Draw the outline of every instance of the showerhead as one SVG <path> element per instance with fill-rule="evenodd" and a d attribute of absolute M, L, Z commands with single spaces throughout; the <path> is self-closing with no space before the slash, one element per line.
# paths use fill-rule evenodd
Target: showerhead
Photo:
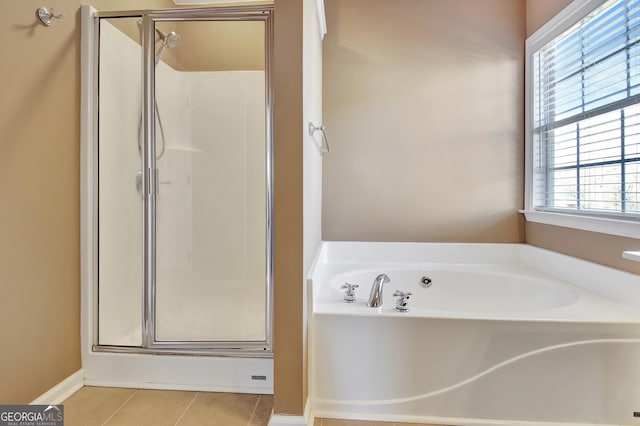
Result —
<path fill-rule="evenodd" d="M 176 46 L 180 43 L 181 39 L 179 35 L 174 31 L 168 33 L 164 33 L 163 31 L 157 28 L 155 30 L 159 37 L 159 40 L 156 40 L 156 44 L 158 41 L 162 41 L 162 46 L 172 48 Z M 136 22 L 141 34 L 142 32 L 142 21 L 141 19 Z"/>
<path fill-rule="evenodd" d="M 164 42 L 165 42 L 167 46 L 171 48 L 176 46 L 180 43 L 181 39 L 179 35 L 173 31 L 171 31 L 166 37 Z"/>
<path fill-rule="evenodd" d="M 167 33 L 162 32 L 161 30 L 156 28 L 156 31 L 160 38 L 164 46 L 171 48 L 175 47 L 180 43 L 181 39 L 179 35 L 174 31 Z"/>

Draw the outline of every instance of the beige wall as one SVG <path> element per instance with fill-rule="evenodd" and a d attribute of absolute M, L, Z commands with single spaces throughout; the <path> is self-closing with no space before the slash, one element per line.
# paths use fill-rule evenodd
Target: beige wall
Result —
<path fill-rule="evenodd" d="M 175 49 L 178 65 L 177 69 L 183 71 L 260 70 L 264 70 L 264 23 L 256 21 L 250 22 L 180 22 L 174 23 L 175 30 L 181 37 L 181 44 Z"/>
<path fill-rule="evenodd" d="M 622 252 L 626 250 L 640 250 L 640 240 L 547 225 L 535 223 L 526 223 L 525 239 L 527 243 L 591 261 L 635 273 L 640 275 L 640 264 L 622 258 Z M 527 35 L 532 34 L 571 2 L 570 0 L 526 0 L 527 26 Z"/>
<path fill-rule="evenodd" d="M 274 144 L 275 162 L 274 167 L 275 189 L 275 251 L 274 280 L 275 294 L 274 373 L 274 412 L 278 414 L 302 415 L 307 392 L 304 386 L 303 333 L 303 216 L 302 85 L 302 0 L 275 0 L 275 30 L 274 86 L 275 94 L 274 117 Z"/>
<path fill-rule="evenodd" d="M 326 0 L 328 33 L 324 41 L 323 115 L 333 152 L 323 160 L 323 240 L 334 240 L 508 242 L 519 242 L 523 237 L 517 210 L 522 208 L 523 157 L 523 46 L 525 35 L 524 0 L 408 0 L 386 1 L 352 0 Z"/>

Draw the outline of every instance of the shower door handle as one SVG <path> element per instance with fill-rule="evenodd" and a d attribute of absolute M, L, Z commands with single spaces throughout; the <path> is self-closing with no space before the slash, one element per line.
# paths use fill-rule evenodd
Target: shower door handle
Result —
<path fill-rule="evenodd" d="M 166 185 L 171 185 L 171 181 L 170 180 L 164 181 L 160 181 L 159 178 L 159 169 L 156 169 L 155 177 L 155 181 L 156 195 L 160 194 L 159 193 L 159 185 L 163 184 Z M 138 193 L 142 194 L 142 183 L 143 175 L 142 171 L 138 171 L 136 175 L 135 182 Z M 149 184 L 151 183 L 150 181 Z"/>
<path fill-rule="evenodd" d="M 141 194 L 142 196 L 143 184 L 143 173 L 140 169 L 136 174 L 135 183 L 137 192 Z M 149 179 L 150 173 L 147 176 L 147 188 L 149 188 L 149 195 L 151 192 L 150 183 L 151 185 L 151 183 Z"/>
<path fill-rule="evenodd" d="M 161 181 L 159 175 L 159 169 L 156 169 L 155 172 L 155 181 L 156 195 L 159 195 L 159 188 L 161 184 L 166 185 L 170 185 L 171 183 L 172 182 L 168 180 L 166 181 Z"/>

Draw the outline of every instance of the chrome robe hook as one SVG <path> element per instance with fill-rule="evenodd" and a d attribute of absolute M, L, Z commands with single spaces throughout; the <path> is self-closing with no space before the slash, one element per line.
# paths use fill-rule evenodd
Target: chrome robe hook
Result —
<path fill-rule="evenodd" d="M 59 20 L 64 18 L 65 16 L 64 14 L 56 15 L 54 13 L 54 9 L 52 8 L 40 7 L 37 11 L 37 15 L 40 20 L 43 24 L 47 26 L 51 26 L 54 22 L 54 20 Z"/>

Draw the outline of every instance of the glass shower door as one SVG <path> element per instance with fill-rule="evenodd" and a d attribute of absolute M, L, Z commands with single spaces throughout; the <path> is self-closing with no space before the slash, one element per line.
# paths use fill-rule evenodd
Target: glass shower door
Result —
<path fill-rule="evenodd" d="M 155 144 L 156 180 L 155 203 L 155 344 L 175 342 L 248 342 L 265 340 L 268 259 L 267 254 L 267 143 L 266 137 L 264 23 L 260 21 L 182 21 L 178 22 L 156 22 L 157 46 L 155 73 Z"/>

